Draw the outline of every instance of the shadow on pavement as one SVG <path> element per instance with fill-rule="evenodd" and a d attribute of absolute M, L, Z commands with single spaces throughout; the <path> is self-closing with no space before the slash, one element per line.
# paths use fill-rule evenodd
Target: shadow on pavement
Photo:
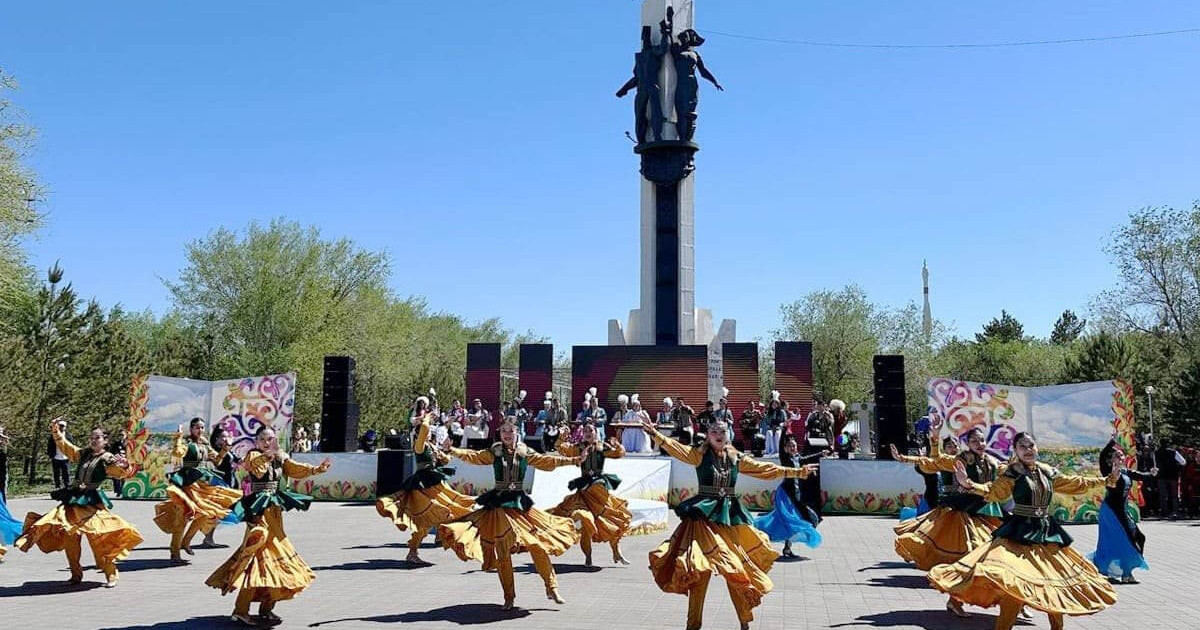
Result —
<path fill-rule="evenodd" d="M 175 566 L 169 558 L 154 558 L 152 559 L 136 559 L 119 561 L 117 564 L 118 570 L 122 572 L 132 572 L 150 569 L 163 569 Z"/>
<path fill-rule="evenodd" d="M 411 570 L 430 566 L 431 563 L 422 562 L 420 563 L 410 563 L 402 560 L 390 559 L 374 559 L 363 561 L 349 562 L 337 565 L 333 565 L 317 567 L 311 567 L 315 571 L 345 571 L 368 570 Z"/>
<path fill-rule="evenodd" d="M 872 570 L 889 570 L 911 568 L 915 568 L 910 564 L 905 562 L 893 561 L 884 561 L 876 564 L 859 569 L 858 572 L 864 572 Z"/>
<path fill-rule="evenodd" d="M 0 598 L 28 596 L 53 595 L 85 591 L 100 587 L 102 582 L 87 581 L 76 585 L 69 584 L 64 580 L 27 582 L 19 586 L 9 587 L 0 587 Z"/>
<path fill-rule="evenodd" d="M 831 628 L 852 627 L 918 627 L 927 630 L 991 630 L 995 623 L 995 616 L 985 614 L 972 614 L 971 618 L 958 618 L 943 610 L 910 610 L 908 611 L 896 611 L 858 617 L 854 622 L 832 625 Z M 1026 622 L 1018 621 L 1018 625 L 1033 625 Z"/>
<path fill-rule="evenodd" d="M 126 626 L 107 628 L 100 630 L 187 630 L 200 629 L 245 627 L 232 621 L 228 615 L 208 616 L 177 621 L 160 622 L 152 625 L 134 626 Z"/>
<path fill-rule="evenodd" d="M 350 622 L 398 623 L 427 622 L 446 622 L 462 625 L 474 625 L 522 618 L 529 616 L 534 612 L 547 611 L 557 612 L 552 609 L 524 609 L 520 607 L 505 611 L 498 604 L 462 604 L 426 611 L 368 617 L 349 618 L 326 621 L 309 624 L 309 627 L 318 627 L 323 625 Z"/>
<path fill-rule="evenodd" d="M 932 589 L 928 578 L 924 575 L 891 575 L 884 577 L 874 577 L 869 579 L 867 584 L 871 586 L 893 588 L 922 589 Z"/>

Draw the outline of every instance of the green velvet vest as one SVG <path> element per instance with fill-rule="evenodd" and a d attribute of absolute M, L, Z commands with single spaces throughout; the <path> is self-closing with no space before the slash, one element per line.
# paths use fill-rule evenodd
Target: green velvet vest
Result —
<path fill-rule="evenodd" d="M 1053 480 L 1058 474 L 1057 470 L 1047 465 L 1039 464 L 1036 470 L 1027 473 L 1021 464 L 1013 464 L 1004 472 L 1005 476 L 1013 480 L 1012 498 L 1014 502 L 1013 512 L 995 533 L 995 537 L 1008 539 L 1024 544 L 1055 544 L 1068 547 L 1074 540 L 1051 513 L 1050 506 L 1053 496 Z"/>

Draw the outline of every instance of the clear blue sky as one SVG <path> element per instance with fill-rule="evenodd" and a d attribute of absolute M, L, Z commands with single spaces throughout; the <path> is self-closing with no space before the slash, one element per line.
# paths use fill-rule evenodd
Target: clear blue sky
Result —
<path fill-rule="evenodd" d="M 632 127 L 629 102 L 611 95 L 628 76 L 638 41 L 638 1 L 522 2 L 225 2 L 24 3 L 6 8 L 0 24 L 0 64 L 23 84 L 16 101 L 42 133 L 33 164 L 50 189 L 48 226 L 30 249 L 39 267 L 60 259 L 80 292 L 108 303 L 164 311 L 170 302 L 159 278 L 175 276 L 183 263 L 183 244 L 214 229 L 284 215 L 393 254 L 395 291 L 425 296 L 433 307 L 476 319 L 497 315 L 511 328 L 548 334 L 556 344 L 604 343 L 606 320 L 636 306 L 638 287 L 638 163 L 622 133 Z M 742 340 L 765 336 L 778 323 L 778 305 L 811 290 L 858 283 L 878 302 L 897 305 L 920 298 L 920 261 L 930 260 L 934 314 L 967 336 L 1005 307 L 1041 336 L 1065 307 L 1084 311 L 1091 297 L 1115 282 L 1103 247 L 1107 235 L 1132 210 L 1145 205 L 1187 205 L 1200 196 L 1200 36 L 1182 35 L 1093 44 L 999 49 L 900 51 L 800 47 L 710 35 L 702 53 L 728 91 L 702 94 L 697 172 L 697 304 L 738 320 Z M 1200 3 L 1112 2 L 1082 3 L 940 2 L 914 3 L 697 0 L 698 28 L 758 36 L 860 43 L 957 43 L 1080 37 L 1200 27 Z"/>

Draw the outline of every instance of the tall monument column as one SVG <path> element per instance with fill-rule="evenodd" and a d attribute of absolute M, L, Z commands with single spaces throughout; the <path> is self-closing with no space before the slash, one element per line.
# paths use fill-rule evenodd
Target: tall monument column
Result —
<path fill-rule="evenodd" d="M 709 342 L 697 329 L 712 331 L 712 321 L 700 322 L 695 302 L 694 156 L 700 147 L 693 140 L 697 120 L 698 76 L 723 89 L 704 65 L 697 48 L 705 41 L 694 31 L 694 5 L 692 0 L 644 0 L 642 7 L 641 51 L 635 54 L 634 76 L 616 94 L 621 97 L 636 87 L 634 104 L 636 135 L 635 153 L 640 156 L 641 192 L 641 277 L 640 307 L 630 313 L 629 329 L 619 336 L 619 326 L 610 326 L 610 344 L 622 336 L 625 343 L 644 345 L 686 345 Z"/>

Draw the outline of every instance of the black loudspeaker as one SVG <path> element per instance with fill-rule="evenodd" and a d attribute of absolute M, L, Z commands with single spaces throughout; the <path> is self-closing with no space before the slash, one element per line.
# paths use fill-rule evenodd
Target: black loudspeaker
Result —
<path fill-rule="evenodd" d="M 324 360 L 320 441 L 321 452 L 351 452 L 357 450 L 357 441 L 359 414 L 359 408 L 354 396 L 355 361 L 351 356 L 327 356 Z"/>
<path fill-rule="evenodd" d="M 415 471 L 415 460 L 412 452 L 403 450 L 381 450 L 376 452 L 377 460 L 377 497 L 387 496 L 396 492 L 400 489 L 402 482 Z"/>
<path fill-rule="evenodd" d="M 877 454 L 878 459 L 891 459 L 890 445 L 894 444 L 901 453 L 907 453 L 907 418 L 904 370 L 904 358 L 900 355 L 876 355 L 873 362 L 876 426 L 879 448 Z"/>
<path fill-rule="evenodd" d="M 411 438 L 407 431 L 396 435 L 388 434 L 384 436 L 384 448 L 392 450 L 412 450 L 412 444 Z"/>

